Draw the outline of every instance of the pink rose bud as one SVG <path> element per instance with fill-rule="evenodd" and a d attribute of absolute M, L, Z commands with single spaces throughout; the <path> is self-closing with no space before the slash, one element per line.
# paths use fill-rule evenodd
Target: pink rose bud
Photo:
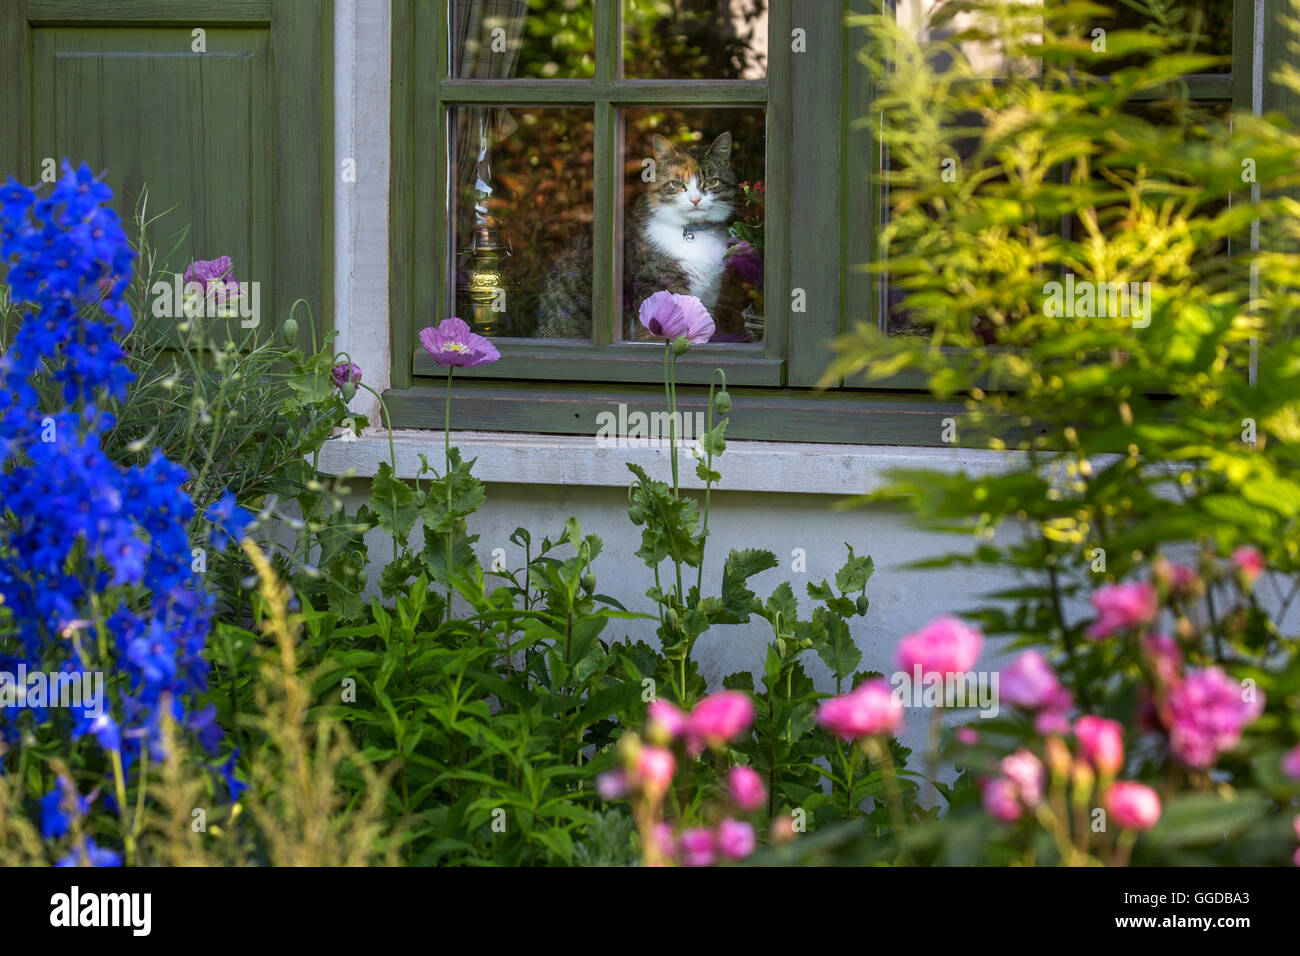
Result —
<path fill-rule="evenodd" d="M 979 733 L 970 727 L 960 727 L 955 733 L 957 740 L 961 743 L 967 746 L 973 746 L 979 743 Z"/>
<path fill-rule="evenodd" d="M 1298 745 L 1283 755 L 1281 762 L 1281 769 L 1283 774 L 1290 779 L 1295 780 L 1300 780 L 1300 745 Z"/>
<path fill-rule="evenodd" d="M 1045 775 L 1043 765 L 1033 753 L 1024 748 L 1002 759 L 1000 766 L 1001 771 L 1015 786 L 1020 800 L 1028 807 L 1036 806 L 1041 800 Z"/>
<path fill-rule="evenodd" d="M 655 851 L 662 860 L 672 860 L 676 857 L 677 847 L 672 828 L 668 823 L 659 822 L 652 827 L 650 838 L 653 842 Z"/>
<path fill-rule="evenodd" d="M 773 819 L 769 831 L 769 837 L 772 843 L 781 844 L 793 841 L 796 837 L 793 818 L 789 815 L 783 815 Z"/>
<path fill-rule="evenodd" d="M 711 831 L 705 828 L 694 828 L 686 831 L 682 834 L 678 842 L 678 849 L 683 866 L 704 867 L 712 865 L 716 860 L 714 836 Z"/>
<path fill-rule="evenodd" d="M 1001 777 L 985 781 L 982 786 L 982 800 L 984 808 L 993 818 L 1005 822 L 1013 822 L 1021 816 L 1023 809 L 1018 801 L 1016 785 L 1009 779 Z"/>
<path fill-rule="evenodd" d="M 667 791 L 675 771 L 675 759 L 670 751 L 661 747 L 641 747 L 637 754 L 637 779 L 641 786 L 652 799 L 657 799 Z"/>
<path fill-rule="evenodd" d="M 746 812 L 751 812 L 760 808 L 766 800 L 766 793 L 764 785 L 758 773 L 748 766 L 736 765 L 728 772 L 727 787 L 730 798 L 739 809 Z"/>
<path fill-rule="evenodd" d="M 1158 596 L 1154 587 L 1144 581 L 1109 585 L 1097 590 L 1091 597 L 1091 603 L 1099 615 L 1088 630 L 1088 636 L 1094 639 L 1105 639 L 1120 631 L 1136 629 L 1154 621 L 1158 612 Z"/>
<path fill-rule="evenodd" d="M 689 717 L 688 728 L 690 736 L 712 747 L 720 747 L 731 739 L 749 728 L 754 718 L 753 704 L 749 695 L 741 691 L 725 690 L 705 698 L 695 708 Z"/>
<path fill-rule="evenodd" d="M 1001 672 L 999 683 L 999 692 L 1002 699 L 1029 710 L 1036 710 L 1047 705 L 1059 688 L 1057 678 L 1047 660 L 1038 651 L 1030 650 L 1021 653 L 1009 667 Z"/>
<path fill-rule="evenodd" d="M 902 724 L 903 706 L 894 698 L 889 682 L 882 677 L 864 683 L 846 695 L 823 701 L 818 709 L 818 724 L 846 740 L 857 740 L 867 737 L 896 734 Z"/>
<path fill-rule="evenodd" d="M 1040 736 L 1063 735 L 1069 732 L 1070 724 L 1067 716 L 1062 712 L 1054 710 L 1043 710 L 1035 717 L 1034 724 L 1035 733 Z"/>
<path fill-rule="evenodd" d="M 1258 549 L 1251 546 L 1243 546 L 1236 549 L 1231 556 L 1231 562 L 1247 583 L 1252 583 L 1264 572 L 1266 565 L 1262 554 Z"/>
<path fill-rule="evenodd" d="M 974 668 L 983 644 L 983 634 L 953 617 L 945 616 L 935 619 L 920 631 L 903 638 L 898 647 L 897 658 L 899 667 L 910 675 L 919 667 L 922 675 L 933 673 L 943 676 L 968 672 Z"/>
<path fill-rule="evenodd" d="M 1099 717 L 1088 715 L 1077 719 L 1074 724 L 1074 733 L 1079 743 L 1081 754 L 1103 775 L 1112 776 L 1122 768 L 1124 761 L 1123 728 L 1118 722 Z"/>
<path fill-rule="evenodd" d="M 657 743 L 666 745 L 686 732 L 687 725 L 687 716 L 678 708 L 669 702 L 661 699 L 657 699 L 651 702 L 647 710 L 648 736 Z"/>
<path fill-rule="evenodd" d="M 752 826 L 747 822 L 726 819 L 719 825 L 716 841 L 717 850 L 726 858 L 732 860 L 741 860 L 750 855 L 756 847 L 756 837 Z"/>
<path fill-rule="evenodd" d="M 1167 635 L 1154 634 L 1145 636 L 1141 639 L 1140 646 L 1145 656 L 1149 660 L 1156 675 L 1162 684 L 1172 684 L 1178 680 L 1182 669 L 1183 659 L 1180 647 L 1175 639 Z"/>
<path fill-rule="evenodd" d="M 1120 781 L 1109 787 L 1106 798 L 1107 809 L 1112 819 L 1123 829 L 1136 830 L 1148 830 L 1156 824 L 1160 817 L 1162 810 L 1159 796 L 1152 788 L 1137 782 Z"/>

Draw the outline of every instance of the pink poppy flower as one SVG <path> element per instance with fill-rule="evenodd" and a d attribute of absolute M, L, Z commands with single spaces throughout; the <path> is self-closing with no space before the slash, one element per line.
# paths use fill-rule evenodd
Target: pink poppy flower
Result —
<path fill-rule="evenodd" d="M 711 339 L 716 329 L 714 321 L 698 297 L 661 291 L 653 294 L 642 303 L 639 310 L 639 321 L 651 333 L 671 341 L 684 336 L 693 344 L 706 343 Z"/>
<path fill-rule="evenodd" d="M 425 328 L 419 332 L 420 342 L 438 365 L 456 367 L 475 367 L 500 360 L 500 353 L 492 342 L 482 336 L 472 332 L 468 324 L 455 316 L 443 320 L 437 327 Z"/>

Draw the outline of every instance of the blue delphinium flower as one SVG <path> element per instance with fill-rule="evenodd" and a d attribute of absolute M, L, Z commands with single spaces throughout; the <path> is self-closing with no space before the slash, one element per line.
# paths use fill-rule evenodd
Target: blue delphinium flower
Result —
<path fill-rule="evenodd" d="M 71 783 L 64 777 L 59 777 L 53 789 L 40 800 L 42 837 L 47 840 L 60 838 L 69 832 L 73 819 L 84 817 L 90 808 L 91 798 L 77 795 Z M 69 803 L 75 807 L 75 812 L 70 812 Z"/>
<path fill-rule="evenodd" d="M 93 839 L 87 838 L 83 847 L 76 848 L 58 861 L 55 865 L 59 867 L 75 867 L 80 866 L 103 867 L 119 867 L 123 864 L 120 855 L 112 850 L 100 848 Z"/>
<path fill-rule="evenodd" d="M 11 302 L 22 311 L 21 323 L 0 358 L 0 602 L 10 610 L 17 641 L 5 651 L 29 669 L 107 671 L 115 696 L 97 718 L 72 710 L 72 740 L 90 739 L 128 770 L 147 746 L 152 757 L 161 757 L 163 703 L 169 701 L 176 724 L 197 730 L 206 747 L 220 736 L 210 711 L 192 725 L 187 714 L 207 684 L 208 665 L 204 657 L 213 603 L 191 561 L 189 529 L 196 508 L 185 486 L 190 474 L 158 452 L 142 467 L 121 467 L 102 451 L 102 437 L 115 423 L 105 406 L 123 399 L 133 378 L 119 340 L 134 322 L 123 296 L 133 274 L 135 256 L 115 212 L 105 206 L 113 193 L 84 164 L 75 170 L 65 163 L 63 175 L 45 197 L 11 179 L 0 188 L 0 268 L 7 264 Z M 214 510 L 217 547 L 243 535 L 251 517 L 227 494 Z M 14 710 L 0 710 L 0 740 L 15 743 L 19 736 Z M 61 407 L 42 400 L 42 384 L 58 385 Z M 26 708 L 18 712 L 38 725 L 49 721 L 49 713 Z M 86 855 L 103 860 L 116 855 L 87 841 Z M 60 829 L 57 806 L 49 814 L 51 832 Z"/>

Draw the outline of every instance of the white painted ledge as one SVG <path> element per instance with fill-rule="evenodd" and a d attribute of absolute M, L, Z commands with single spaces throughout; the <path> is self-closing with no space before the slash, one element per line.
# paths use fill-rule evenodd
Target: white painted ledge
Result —
<path fill-rule="evenodd" d="M 883 487 L 887 470 L 916 467 L 985 474 L 1003 471 L 1019 453 L 952 448 L 927 448 L 730 440 L 716 467 L 724 477 L 715 490 L 830 495 L 862 494 Z M 640 464 L 654 478 L 670 480 L 670 460 L 668 447 L 600 447 L 594 437 L 463 431 L 452 433 L 452 442 L 466 459 L 478 459 L 473 473 L 485 482 L 568 486 L 625 487 L 633 480 L 625 462 Z M 371 476 L 390 456 L 387 432 L 372 428 L 352 441 L 335 438 L 325 443 L 319 468 L 329 474 Z M 419 454 L 440 469 L 443 455 L 443 434 L 425 430 L 396 430 L 393 441 L 397 476 L 413 479 L 421 468 Z M 704 488 L 695 474 L 695 463 L 684 447 L 679 453 L 680 485 L 691 490 Z"/>

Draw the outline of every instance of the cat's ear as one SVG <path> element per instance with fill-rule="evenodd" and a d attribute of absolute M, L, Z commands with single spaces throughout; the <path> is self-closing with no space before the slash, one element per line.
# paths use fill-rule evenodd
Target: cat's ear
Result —
<path fill-rule="evenodd" d="M 729 161 L 732 144 L 731 134 L 728 132 L 723 132 L 713 142 L 708 151 L 708 155 L 723 161 Z"/>
<path fill-rule="evenodd" d="M 652 138 L 652 145 L 655 155 L 656 162 L 664 163 L 678 156 L 677 150 L 668 139 L 661 135 L 655 134 Z"/>

